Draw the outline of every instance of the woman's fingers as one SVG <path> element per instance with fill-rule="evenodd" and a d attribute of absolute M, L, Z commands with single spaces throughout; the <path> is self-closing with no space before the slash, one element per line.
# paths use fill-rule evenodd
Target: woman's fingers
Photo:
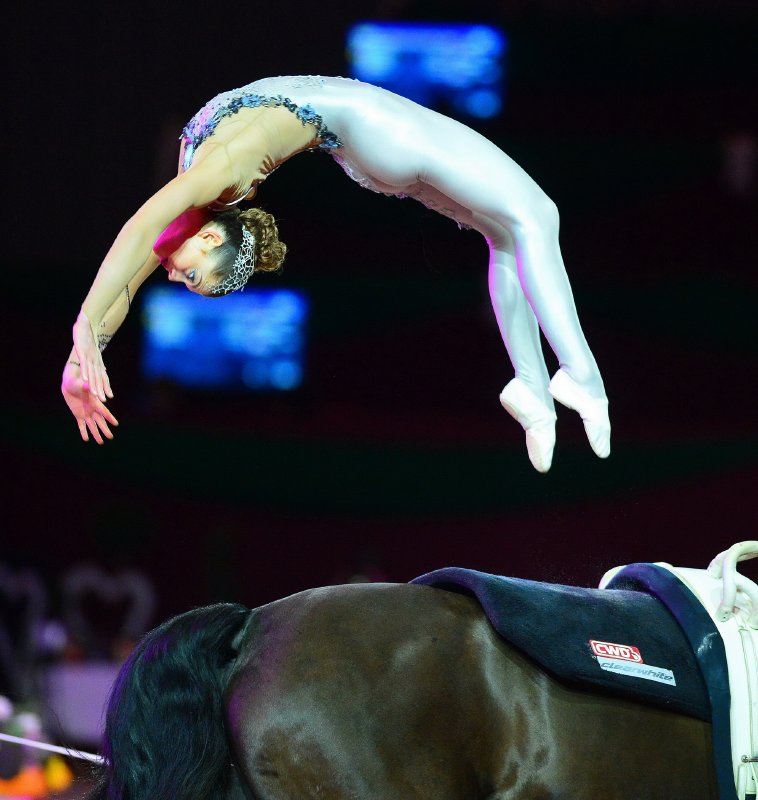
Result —
<path fill-rule="evenodd" d="M 96 414 L 94 418 L 98 426 L 107 439 L 112 440 L 113 438 L 113 434 L 110 429 L 105 419 L 102 414 Z"/>
<path fill-rule="evenodd" d="M 81 437 L 84 442 L 88 442 L 89 438 L 86 425 L 84 419 L 78 419 L 77 421 Z"/>
<path fill-rule="evenodd" d="M 98 411 L 106 421 L 113 425 L 118 426 L 119 424 L 117 420 L 113 414 L 105 405 L 101 405 Z"/>
<path fill-rule="evenodd" d="M 86 417 L 86 423 L 87 427 L 95 440 L 99 445 L 103 445 L 103 440 L 99 430 L 95 421 L 92 417 Z"/>
<path fill-rule="evenodd" d="M 111 389 L 107 372 L 101 355 L 99 355 L 97 364 L 98 372 L 98 395 L 101 401 L 104 402 L 109 398 L 113 396 Z"/>
<path fill-rule="evenodd" d="M 81 437 L 83 441 L 88 442 L 91 434 L 93 439 L 100 445 L 104 444 L 103 435 L 111 441 L 114 437 L 113 433 L 111 430 L 108 423 L 118 425 L 117 420 L 109 410 L 103 407 L 101 411 L 95 412 L 91 415 L 77 421 Z"/>
<path fill-rule="evenodd" d="M 93 363 L 93 378 L 92 387 L 94 392 L 101 401 L 105 400 L 102 383 L 102 364 L 95 361 Z"/>
<path fill-rule="evenodd" d="M 104 382 L 104 387 L 107 397 L 112 399 L 114 395 L 110 384 L 109 377 L 106 370 L 103 366 Z"/>
<path fill-rule="evenodd" d="M 113 416 L 113 412 L 103 403 L 97 403 L 97 413 L 112 425 L 118 425 L 118 420 Z"/>
<path fill-rule="evenodd" d="M 104 381 L 103 377 L 104 369 L 104 365 L 92 359 L 88 365 L 89 378 L 88 381 L 90 393 L 96 396 L 103 402 L 107 400 L 104 389 Z"/>

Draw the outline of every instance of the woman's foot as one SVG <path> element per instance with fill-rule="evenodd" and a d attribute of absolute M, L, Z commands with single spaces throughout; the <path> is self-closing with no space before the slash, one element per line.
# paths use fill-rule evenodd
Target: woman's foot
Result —
<path fill-rule="evenodd" d="M 578 412 L 583 420 L 586 433 L 593 451 L 601 458 L 607 458 L 610 454 L 610 432 L 611 428 L 608 412 L 608 398 L 594 398 L 562 369 L 559 369 L 549 384 L 549 390 L 553 398 L 565 406 Z"/>
<path fill-rule="evenodd" d="M 503 407 L 525 430 L 527 451 L 531 462 L 537 471 L 544 473 L 550 469 L 555 443 L 555 429 L 556 415 L 553 409 L 548 406 L 519 378 L 514 378 L 505 387 L 500 395 L 500 402 Z"/>

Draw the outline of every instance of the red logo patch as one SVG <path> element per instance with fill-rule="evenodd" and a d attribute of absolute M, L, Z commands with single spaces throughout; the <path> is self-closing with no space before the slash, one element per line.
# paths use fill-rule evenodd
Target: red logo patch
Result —
<path fill-rule="evenodd" d="M 597 656 L 640 663 L 644 663 L 640 652 L 637 647 L 613 643 L 594 640 L 589 641 L 593 652 Z"/>

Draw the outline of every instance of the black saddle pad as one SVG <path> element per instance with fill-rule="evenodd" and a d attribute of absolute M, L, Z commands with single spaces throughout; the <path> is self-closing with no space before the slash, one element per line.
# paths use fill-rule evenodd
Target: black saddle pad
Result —
<path fill-rule="evenodd" d="M 445 568 L 418 577 L 411 582 L 470 594 L 478 599 L 494 628 L 508 641 L 532 659 L 543 669 L 564 683 L 660 707 L 707 721 L 711 720 L 711 705 L 707 689 L 689 640 L 669 611 L 658 599 L 644 592 L 621 589 L 591 589 L 551 584 L 488 574 L 460 568 Z"/>

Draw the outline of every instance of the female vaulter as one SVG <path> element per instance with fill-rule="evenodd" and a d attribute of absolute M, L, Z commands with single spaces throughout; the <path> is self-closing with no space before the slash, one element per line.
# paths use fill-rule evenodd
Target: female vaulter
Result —
<path fill-rule="evenodd" d="M 559 220 L 556 206 L 526 172 L 490 141 L 461 123 L 383 89 L 351 79 L 305 76 L 262 79 L 215 97 L 188 123 L 181 138 L 179 174 L 150 198 L 123 226 L 96 275 L 73 329 L 74 346 L 63 373 L 62 390 L 84 440 L 113 438 L 109 425 L 119 424 L 104 403 L 113 395 L 101 352 L 123 321 L 135 291 L 152 271 L 162 264 L 170 279 L 211 298 L 242 288 L 255 270 L 277 270 L 286 253 L 272 216 L 256 208 L 241 211 L 237 203 L 251 200 L 262 182 L 287 159 L 301 151 L 318 148 L 328 151 L 353 180 L 366 188 L 394 196 L 411 197 L 485 236 L 490 251 L 489 284 L 492 304 L 515 374 L 499 396 L 502 406 L 524 427 L 530 461 L 542 473 L 550 468 L 555 440 L 555 400 L 580 413 L 593 451 L 603 459 L 611 453 L 608 403 L 599 370 L 580 326 L 558 241 Z M 540 328 L 558 359 L 560 368 L 550 380 L 541 348 Z"/>

